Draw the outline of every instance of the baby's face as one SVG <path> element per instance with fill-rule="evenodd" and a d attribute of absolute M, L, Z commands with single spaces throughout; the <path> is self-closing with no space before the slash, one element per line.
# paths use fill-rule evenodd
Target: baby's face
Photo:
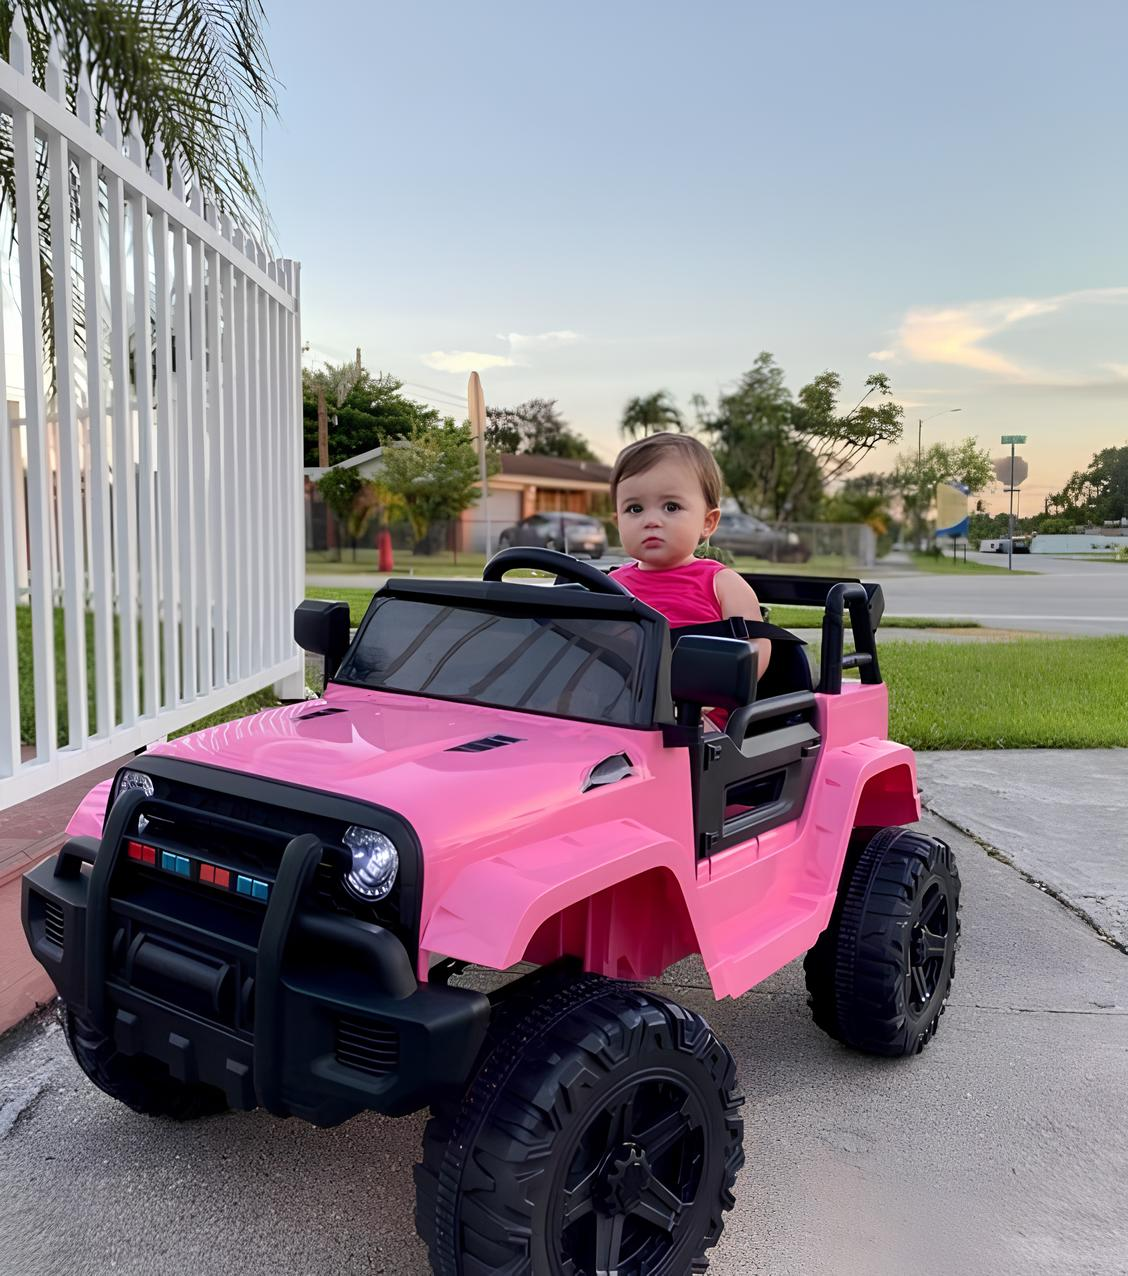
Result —
<path fill-rule="evenodd" d="M 698 543 L 715 529 L 720 511 L 708 509 L 700 484 L 694 472 L 673 459 L 664 459 L 644 472 L 623 480 L 616 492 L 616 517 L 624 549 L 644 567 L 662 570 L 681 565 L 691 560 Z"/>

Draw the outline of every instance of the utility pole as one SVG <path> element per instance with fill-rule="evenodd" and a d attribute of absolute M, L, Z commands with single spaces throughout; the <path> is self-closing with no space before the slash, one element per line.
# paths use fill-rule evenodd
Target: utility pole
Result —
<path fill-rule="evenodd" d="M 359 376 L 362 370 L 361 347 L 356 347 L 356 357 L 355 362 L 357 375 Z"/>
<path fill-rule="evenodd" d="M 920 490 L 918 496 L 921 508 L 918 514 L 918 549 L 921 548 L 925 524 L 925 513 L 924 506 L 925 494 L 923 485 L 922 464 L 922 431 L 924 422 L 932 420 L 939 416 L 962 411 L 960 407 L 940 411 L 929 418 L 918 419 L 918 480 L 920 484 Z"/>

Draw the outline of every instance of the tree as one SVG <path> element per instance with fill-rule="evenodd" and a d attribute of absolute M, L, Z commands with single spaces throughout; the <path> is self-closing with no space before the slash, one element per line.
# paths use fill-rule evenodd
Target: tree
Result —
<path fill-rule="evenodd" d="M 934 443 L 918 458 L 916 453 L 901 454 L 888 480 L 890 490 L 900 497 L 906 516 L 914 518 L 918 541 L 923 539 L 926 515 L 932 504 L 937 486 L 942 483 L 955 482 L 967 487 L 972 496 L 986 489 L 996 478 L 990 453 L 978 445 L 974 437 L 970 436 L 955 444 Z"/>
<path fill-rule="evenodd" d="M 380 506 L 379 495 L 375 485 L 362 477 L 355 467 L 338 466 L 329 470 L 317 483 L 317 488 L 325 503 L 341 523 L 351 543 L 354 562 L 356 558 L 357 542 L 364 533 Z"/>
<path fill-rule="evenodd" d="M 331 419 L 329 434 L 329 464 L 334 465 L 398 438 L 410 437 L 414 430 L 435 425 L 439 420 L 438 412 L 401 395 L 402 383 L 393 376 L 381 373 L 374 376 L 362 367 L 358 370 L 355 361 L 338 365 L 327 363 L 317 370 L 303 369 L 303 400 L 305 465 L 312 468 L 318 465 L 317 427 L 318 391 L 325 393 Z"/>
<path fill-rule="evenodd" d="M 572 430 L 557 410 L 556 401 L 537 398 L 525 402 L 513 408 L 487 408 L 488 424 L 486 430 L 487 447 L 496 453 L 542 455 L 578 460 L 599 461 L 584 437 Z"/>
<path fill-rule="evenodd" d="M 156 0 L 140 5 L 127 0 L 24 0 L 18 5 L 26 30 L 34 78 L 43 86 L 52 38 L 61 46 L 64 95 L 70 110 L 75 111 L 80 84 L 90 75 L 95 123 L 100 127 L 112 97 L 124 131 L 135 116 L 148 161 L 159 138 L 170 170 L 178 165 L 187 182 L 207 191 L 214 205 L 264 242 L 270 239 L 270 218 L 260 194 L 259 152 L 253 138 L 267 117 L 277 115 L 276 83 L 265 45 L 263 0 Z M 43 321 L 46 352 L 53 369 L 54 343 L 50 301 L 53 275 L 50 245 L 48 166 L 37 165 L 40 273 L 44 291 Z M 16 219 L 12 130 L 7 118 L 0 130 L 0 204 L 10 217 L 17 240 L 21 230 Z M 0 6 L 0 49 L 9 50 L 16 9 L 10 4 Z M 81 288 L 74 298 L 77 325 L 83 322 Z"/>
<path fill-rule="evenodd" d="M 720 397 L 715 412 L 702 411 L 702 426 L 712 439 L 715 456 L 729 490 L 743 511 L 754 512 L 774 520 L 810 518 L 821 500 L 822 482 L 817 457 L 792 430 L 792 401 L 780 369 L 766 351 L 758 357 L 752 369 L 744 374 L 736 390 Z"/>
<path fill-rule="evenodd" d="M 456 518 L 478 498 L 479 460 L 468 424 L 457 425 L 448 417 L 439 424 L 416 427 L 407 443 L 387 448 L 382 455 L 383 466 L 380 482 L 387 495 L 390 510 L 410 522 L 415 539 L 415 553 L 426 546 L 432 523 Z"/>
<path fill-rule="evenodd" d="M 824 482 L 828 483 L 848 472 L 878 444 L 899 441 L 903 431 L 903 408 L 889 398 L 891 391 L 888 374 L 873 373 L 865 380 L 866 392 L 850 412 L 838 416 L 837 397 L 841 388 L 841 378 L 834 372 L 824 371 L 800 390 L 792 415 L 793 428 L 818 459 Z M 881 401 L 872 404 L 866 402 L 876 391 Z"/>
<path fill-rule="evenodd" d="M 1073 523 L 1099 526 L 1106 522 L 1113 522 L 1128 517 L 1128 446 L 1107 448 L 1095 453 L 1086 469 L 1074 473 L 1061 491 L 1050 498 L 1050 504 Z"/>
<path fill-rule="evenodd" d="M 745 373 L 735 391 L 721 397 L 713 414 L 698 395 L 693 400 L 700 426 L 713 437 L 716 457 L 730 489 L 740 505 L 777 519 L 813 518 L 819 504 L 825 484 L 847 473 L 880 442 L 899 440 L 903 428 L 901 407 L 890 399 L 889 377 L 879 372 L 867 377 L 864 396 L 848 413 L 840 414 L 837 403 L 842 378 L 830 370 L 818 375 L 792 398 L 782 372 L 769 352 L 761 352 L 750 371 Z M 875 392 L 882 402 L 866 403 Z"/>
<path fill-rule="evenodd" d="M 620 426 L 622 434 L 631 439 L 665 431 L 683 432 L 685 427 L 681 414 L 674 403 L 668 391 L 662 390 L 647 396 L 632 398 L 625 407 Z"/>

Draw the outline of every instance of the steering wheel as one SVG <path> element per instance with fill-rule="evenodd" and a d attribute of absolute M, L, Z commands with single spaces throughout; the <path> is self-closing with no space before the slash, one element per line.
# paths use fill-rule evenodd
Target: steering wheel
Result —
<path fill-rule="evenodd" d="M 563 577 L 594 592 L 619 596 L 633 597 L 628 590 L 613 578 L 587 563 L 579 561 L 564 553 L 537 547 L 510 547 L 497 552 L 485 566 L 482 577 L 483 581 L 500 581 L 507 571 L 519 568 L 539 570 Z"/>

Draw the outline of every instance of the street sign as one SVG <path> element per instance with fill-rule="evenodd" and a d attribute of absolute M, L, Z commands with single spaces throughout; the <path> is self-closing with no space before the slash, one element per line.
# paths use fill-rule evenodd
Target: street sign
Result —
<path fill-rule="evenodd" d="M 1006 435 L 1001 438 L 1002 444 L 1009 445 L 1021 445 L 1027 443 L 1027 436 L 1021 435 Z"/>

